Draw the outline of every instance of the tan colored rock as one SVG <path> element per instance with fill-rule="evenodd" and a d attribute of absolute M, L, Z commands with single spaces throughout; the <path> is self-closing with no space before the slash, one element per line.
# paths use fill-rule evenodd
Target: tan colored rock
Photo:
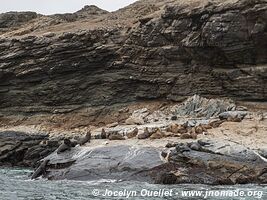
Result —
<path fill-rule="evenodd" d="M 129 125 L 141 125 L 145 123 L 145 119 L 144 121 L 145 117 L 147 117 L 149 114 L 149 112 L 147 108 L 142 108 L 144 109 L 135 110 L 132 114 L 128 119 L 126 119 L 125 123 Z"/>
<path fill-rule="evenodd" d="M 118 124 L 118 122 L 116 122 L 106 125 L 107 129 L 108 128 L 116 127 Z"/>
<path fill-rule="evenodd" d="M 128 125 L 141 125 L 145 123 L 143 119 L 140 117 L 128 117 L 130 118 L 126 119 L 125 123 Z"/>

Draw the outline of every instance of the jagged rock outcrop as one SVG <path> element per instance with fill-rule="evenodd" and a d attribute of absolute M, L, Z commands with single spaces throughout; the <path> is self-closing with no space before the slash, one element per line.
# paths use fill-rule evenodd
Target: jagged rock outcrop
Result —
<path fill-rule="evenodd" d="M 91 20 L 85 17 L 88 20 L 68 20 L 58 23 L 48 23 L 47 27 L 36 25 L 43 17 L 38 18 L 14 32 L 11 30 L 0 35 L 0 107 L 2 113 L 33 112 L 50 112 L 62 107 L 71 109 L 76 106 L 86 107 L 100 105 L 110 105 L 141 100 L 162 99 L 180 100 L 192 94 L 201 94 L 207 96 L 225 96 L 240 100 L 266 101 L 267 97 L 266 89 L 267 69 L 267 42 L 267 4 L 265 0 L 215 1 L 210 2 L 206 1 L 195 0 L 188 3 L 184 2 L 154 1 L 142 1 L 113 13 L 107 13 Z M 137 10 L 148 15 L 141 17 Z M 140 9 L 132 9 L 139 6 Z"/>
<path fill-rule="evenodd" d="M 38 17 L 37 13 L 33 12 L 6 12 L 8 13 L 4 13 L 0 14 L 0 29 L 6 29 L 8 32 L 8 28 L 15 27 L 17 27 L 26 23 Z"/>
<path fill-rule="evenodd" d="M 59 145 L 57 140 L 49 139 L 48 135 L 44 134 L 40 134 L 32 135 L 20 132 L 10 131 L 0 132 L 0 166 L 4 165 L 11 166 L 30 167 L 34 167 L 40 159 L 45 157 L 57 149 Z"/>
<path fill-rule="evenodd" d="M 174 179 L 174 183 L 194 183 L 217 184 L 242 184 L 250 182 L 251 183 L 266 183 L 266 160 L 256 152 L 234 142 L 213 140 L 201 140 L 191 143 L 180 143 L 175 146 L 175 149 L 172 149 L 168 157 L 170 163 L 172 163 L 176 166 L 176 170 L 173 173 Z M 163 178 L 165 176 L 163 172 Z"/>

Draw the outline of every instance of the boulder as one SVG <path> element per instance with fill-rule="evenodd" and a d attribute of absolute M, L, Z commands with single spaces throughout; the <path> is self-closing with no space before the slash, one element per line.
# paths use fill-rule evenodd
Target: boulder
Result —
<path fill-rule="evenodd" d="M 145 123 L 145 117 L 149 115 L 149 112 L 147 108 L 142 108 L 144 109 L 135 110 L 132 114 L 128 119 L 126 119 L 125 123 L 129 125 L 141 125 Z"/>
<path fill-rule="evenodd" d="M 248 113 L 247 111 L 226 111 L 228 112 L 224 112 L 219 115 L 220 120 L 225 120 L 229 121 L 238 122 L 242 121 L 244 118 Z"/>
<path fill-rule="evenodd" d="M 144 181 L 153 183 L 154 181 L 153 170 L 164 163 L 160 155 L 160 151 L 158 149 L 149 147 L 135 147 L 124 145 L 117 145 L 119 146 L 98 147 L 87 149 L 81 147 L 75 148 L 63 155 L 52 154 L 45 158 L 50 160 L 48 165 L 46 177 L 55 180 L 62 179 L 76 180 L 91 181 L 103 179 L 121 180 L 128 181 L 126 180 Z M 65 166 L 60 169 L 56 169 L 55 166 Z"/>
<path fill-rule="evenodd" d="M 228 100 L 218 99 L 209 99 L 202 97 L 198 95 L 195 95 L 189 98 L 180 105 L 175 106 L 173 109 L 177 115 L 183 116 L 198 117 L 204 117 L 208 119 L 209 118 L 218 116 L 220 113 L 234 109 L 235 109 L 235 105 L 232 101 Z"/>

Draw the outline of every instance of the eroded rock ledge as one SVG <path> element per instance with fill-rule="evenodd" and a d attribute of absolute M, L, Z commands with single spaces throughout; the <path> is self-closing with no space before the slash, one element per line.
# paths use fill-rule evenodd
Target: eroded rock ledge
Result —
<path fill-rule="evenodd" d="M 146 146 L 113 145 L 106 147 L 105 146 L 99 147 L 76 148 L 71 151 L 60 155 L 55 153 L 45 158 L 49 160 L 46 177 L 50 179 L 92 180 L 105 179 L 110 179 L 120 181 L 132 180 L 149 182 L 153 183 L 170 184 L 186 183 L 191 184 L 233 184 L 256 183 L 266 183 L 267 170 L 266 159 L 254 151 L 248 149 L 241 145 L 229 141 L 203 140 L 199 140 L 195 142 L 190 142 L 178 143 L 165 154 L 160 151 L 167 151 L 166 148 L 157 148 Z"/>

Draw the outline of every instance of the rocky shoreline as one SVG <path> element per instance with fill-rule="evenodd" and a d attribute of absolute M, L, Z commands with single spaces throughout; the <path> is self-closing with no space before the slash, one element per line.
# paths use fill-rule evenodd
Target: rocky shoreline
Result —
<path fill-rule="evenodd" d="M 38 173 L 34 177 L 42 176 L 51 180 L 65 179 L 76 180 L 87 180 L 110 179 L 121 181 L 133 180 L 152 183 L 169 184 L 178 184 L 182 183 L 193 184 L 239 184 L 252 183 L 267 184 L 267 153 L 265 136 L 266 130 L 266 113 L 257 116 L 258 125 L 252 133 L 244 127 L 240 130 L 250 133 L 246 137 L 247 141 L 259 134 L 262 141 L 257 146 L 244 144 L 237 139 L 229 137 L 221 138 L 219 135 L 226 131 L 225 124 L 240 124 L 255 120 L 254 112 L 250 112 L 244 106 L 237 106 L 232 100 L 216 99 L 208 99 L 195 95 L 182 103 L 164 106 L 151 112 L 146 108 L 136 110 L 122 123 L 116 122 L 90 130 L 90 137 L 82 143 L 77 142 L 84 136 L 74 135 L 57 136 L 37 133 L 25 133 L 13 131 L 5 131 L 0 133 L 0 164 L 7 166 L 19 166 L 36 168 Z M 59 153 L 57 149 L 67 139 L 73 144 Z M 242 136 L 236 134 L 237 138 Z M 41 165 L 45 162 L 45 167 Z"/>

